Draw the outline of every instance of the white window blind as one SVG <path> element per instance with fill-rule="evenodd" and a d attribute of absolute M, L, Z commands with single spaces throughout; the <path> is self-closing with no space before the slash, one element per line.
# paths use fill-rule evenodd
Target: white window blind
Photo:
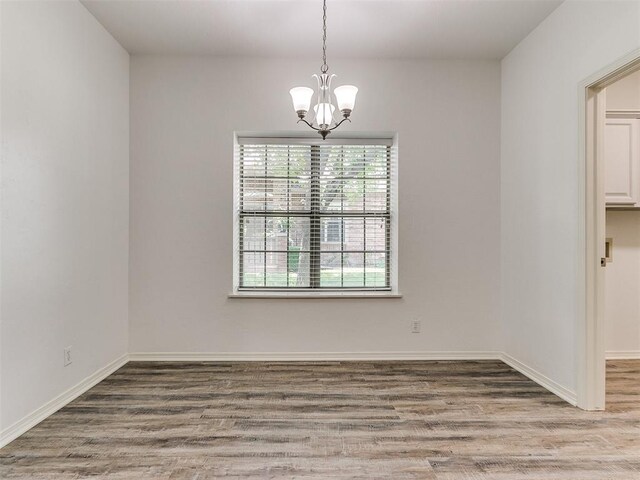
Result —
<path fill-rule="evenodd" d="M 240 138 L 236 155 L 236 229 L 237 290 L 391 290 L 392 160 L 390 140 L 334 140 L 326 143 L 289 139 Z"/>

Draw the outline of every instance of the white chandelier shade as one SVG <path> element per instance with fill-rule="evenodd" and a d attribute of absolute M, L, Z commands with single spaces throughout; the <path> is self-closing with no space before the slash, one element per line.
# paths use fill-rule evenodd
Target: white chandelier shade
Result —
<path fill-rule="evenodd" d="M 350 85 L 345 85 L 337 87 L 334 91 L 338 104 L 338 108 L 342 113 L 346 110 L 350 112 L 354 109 L 356 96 L 358 91 L 357 87 Z"/>
<path fill-rule="evenodd" d="M 329 103 L 321 103 L 314 106 L 314 111 L 316 115 L 316 124 L 322 127 L 326 127 L 330 126 L 333 120 L 333 113 L 335 109 L 335 106 Z"/>
<path fill-rule="evenodd" d="M 295 112 L 308 112 L 310 108 L 311 100 L 314 92 L 312 88 L 306 87 L 296 87 L 289 90 L 293 101 Z"/>

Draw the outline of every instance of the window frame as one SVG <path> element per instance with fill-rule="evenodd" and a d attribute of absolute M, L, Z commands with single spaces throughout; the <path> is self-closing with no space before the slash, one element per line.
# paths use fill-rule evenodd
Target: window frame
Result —
<path fill-rule="evenodd" d="M 398 222 L 397 199 L 397 134 L 391 134 L 336 136 L 325 141 L 305 135 L 289 134 L 260 134 L 235 132 L 234 136 L 233 207 L 233 281 L 231 297 L 265 298 L 293 296 L 303 298 L 327 297 L 332 298 L 367 297 L 384 297 L 399 298 L 397 267 L 397 228 Z M 291 214 L 292 210 L 272 212 L 265 210 L 265 217 L 286 217 L 299 216 L 310 219 L 309 229 L 317 228 L 319 233 L 310 237 L 309 251 L 316 254 L 309 254 L 310 283 L 308 287 L 286 286 L 240 286 L 240 278 L 242 269 L 243 251 L 241 244 L 241 232 L 243 217 L 240 209 L 241 155 L 241 145 L 308 145 L 313 149 L 325 145 L 382 145 L 387 146 L 388 165 L 386 179 L 388 183 L 387 198 L 387 208 L 381 213 L 357 212 L 353 216 L 357 218 L 386 218 L 385 243 L 385 286 L 344 286 L 340 287 L 320 285 L 320 257 L 322 240 L 327 233 L 322 227 L 322 218 L 335 218 L 341 226 L 341 244 L 344 240 L 344 219 L 350 216 L 343 211 L 339 214 L 331 215 L 320 211 L 317 202 L 311 201 L 312 207 L 309 212 Z M 311 155 L 311 195 L 319 198 L 320 194 L 314 190 L 319 188 L 318 165 L 313 165 L 314 159 L 320 158 L 317 152 Z M 350 253 L 342 248 L 337 253 Z"/>

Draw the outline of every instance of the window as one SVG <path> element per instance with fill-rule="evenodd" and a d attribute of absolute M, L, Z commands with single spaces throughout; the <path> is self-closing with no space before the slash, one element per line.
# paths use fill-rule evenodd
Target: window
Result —
<path fill-rule="evenodd" d="M 236 291 L 271 290 L 392 290 L 392 139 L 329 140 L 322 142 L 317 140 L 262 138 L 239 138 L 236 155 L 235 183 L 236 197 Z"/>
<path fill-rule="evenodd" d="M 323 235 L 322 235 L 324 243 L 342 243 L 342 234 L 343 224 L 341 218 L 329 218 L 324 224 Z"/>

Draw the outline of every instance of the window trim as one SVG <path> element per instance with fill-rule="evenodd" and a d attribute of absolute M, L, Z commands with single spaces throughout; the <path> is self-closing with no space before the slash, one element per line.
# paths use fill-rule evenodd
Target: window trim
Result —
<path fill-rule="evenodd" d="M 398 135 L 394 133 L 356 133 L 347 135 L 337 134 L 324 141 L 319 138 L 311 137 L 307 134 L 274 132 L 263 133 L 249 132 L 234 132 L 233 199 L 233 271 L 232 290 L 228 298 L 387 298 L 402 298 L 398 286 Z M 389 241 L 387 261 L 388 288 L 371 287 L 334 288 L 317 286 L 311 288 L 273 287 L 239 288 L 241 254 L 240 249 L 240 217 L 238 192 L 240 187 L 240 146 L 244 144 L 257 144 L 266 145 L 303 145 L 385 145 L 389 147 L 390 163 L 389 183 L 390 187 L 389 210 L 385 217 L 389 219 Z"/>

